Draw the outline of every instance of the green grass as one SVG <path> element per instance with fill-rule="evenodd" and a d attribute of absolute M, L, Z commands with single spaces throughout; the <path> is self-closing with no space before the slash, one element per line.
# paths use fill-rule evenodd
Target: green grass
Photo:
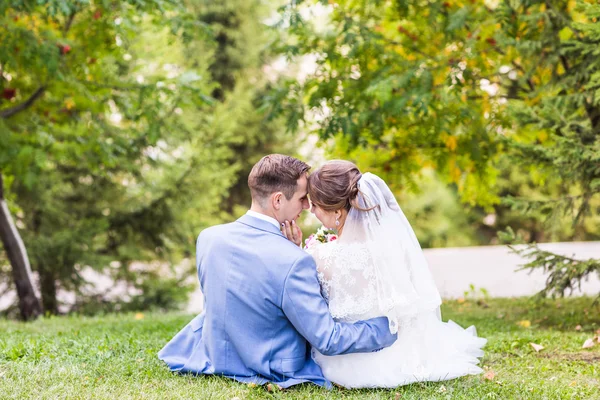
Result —
<path fill-rule="evenodd" d="M 170 373 L 165 365 L 157 359 L 156 352 L 192 317 L 188 315 L 151 313 L 138 320 L 134 314 L 116 314 L 94 317 L 71 316 L 46 318 L 28 324 L 0 319 L 0 399 L 101 398 L 135 399 L 260 399 L 264 398 L 283 399 L 398 399 L 600 399 L 600 344 L 588 350 L 581 348 L 584 341 L 600 328 L 600 305 L 592 306 L 592 298 L 536 302 L 526 299 L 493 299 L 479 305 L 474 301 L 444 303 L 443 308 L 444 320 L 451 319 L 465 326 L 475 323 L 481 336 L 489 338 L 482 364 L 485 369 L 494 371 L 495 376 L 491 381 L 481 376 L 466 377 L 447 382 L 415 384 L 391 390 L 327 390 L 308 384 L 282 391 L 269 392 L 266 387 L 252 387 L 219 377 L 178 376 Z M 545 349 L 536 354 L 529 342 L 543 345 Z M 523 320 L 531 321 L 531 326 L 527 328 L 517 324 Z M 579 332 L 574 328 L 578 325 L 583 326 Z"/>

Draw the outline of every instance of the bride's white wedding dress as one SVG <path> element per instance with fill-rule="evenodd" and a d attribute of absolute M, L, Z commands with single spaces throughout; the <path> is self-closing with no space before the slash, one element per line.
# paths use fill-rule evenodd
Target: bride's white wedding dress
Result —
<path fill-rule="evenodd" d="M 328 243 L 315 243 L 308 250 L 315 259 L 322 290 L 334 319 L 349 322 L 386 315 L 390 320 L 390 330 L 398 333 L 398 339 L 392 346 L 373 353 L 360 353 L 326 357 L 313 349 L 312 356 L 322 369 L 324 376 L 331 381 L 348 388 L 367 387 L 394 387 L 415 382 L 447 380 L 483 371 L 477 365 L 487 339 L 478 338 L 474 327 L 464 329 L 452 321 L 442 322 L 439 309 L 441 300 L 415 235 L 387 185 L 375 175 L 367 173 L 359 181 L 359 203 L 362 208 L 377 207 L 369 212 L 352 208 L 347 217 L 342 234 L 338 240 Z"/>

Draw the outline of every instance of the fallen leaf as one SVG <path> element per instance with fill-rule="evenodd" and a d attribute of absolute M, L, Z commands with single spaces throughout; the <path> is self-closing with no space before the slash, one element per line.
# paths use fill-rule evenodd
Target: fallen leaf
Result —
<path fill-rule="evenodd" d="M 135 319 L 138 320 L 142 320 L 144 318 L 144 314 L 142 313 L 136 313 L 135 315 Z"/>
<path fill-rule="evenodd" d="M 571 387 L 572 387 L 576 386 L 577 382 L 576 381 L 572 381 L 569 385 Z"/>
<path fill-rule="evenodd" d="M 461 304 L 465 303 L 465 298 L 461 297 L 460 296 L 457 300 L 458 303 Z"/>
<path fill-rule="evenodd" d="M 490 381 L 494 379 L 496 374 L 495 373 L 493 370 L 490 370 L 485 373 L 484 372 L 483 378 Z"/>
<path fill-rule="evenodd" d="M 257 387 L 257 384 L 255 383 L 248 383 L 247 386 L 251 388 L 253 388 Z"/>
<path fill-rule="evenodd" d="M 544 349 L 544 346 L 534 343 L 530 342 L 532 343 L 529 343 L 533 349 L 537 352 L 538 352 L 543 349 Z"/>
<path fill-rule="evenodd" d="M 582 347 L 583 348 L 590 348 L 594 346 L 594 340 L 592 339 L 587 339 L 584 343 Z"/>
<path fill-rule="evenodd" d="M 397 392 L 395 394 L 395 400 L 397 400 L 401 398 L 401 394 Z"/>
<path fill-rule="evenodd" d="M 529 328 L 531 326 L 531 322 L 528 320 L 522 320 L 517 323 L 520 327 Z"/>
<path fill-rule="evenodd" d="M 582 327 L 581 325 L 577 325 L 575 328 L 576 331 L 579 331 L 583 328 Z"/>

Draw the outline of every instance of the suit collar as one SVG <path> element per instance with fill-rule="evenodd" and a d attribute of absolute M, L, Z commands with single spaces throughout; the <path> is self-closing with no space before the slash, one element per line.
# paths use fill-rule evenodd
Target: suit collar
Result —
<path fill-rule="evenodd" d="M 246 214 L 259 219 L 269 222 L 273 225 L 278 229 L 280 228 L 280 224 L 279 223 L 275 218 L 256 212 L 252 210 L 247 210 Z"/>
<path fill-rule="evenodd" d="M 252 216 L 247 214 L 245 214 L 236 221 L 248 226 L 264 231 L 278 235 L 283 236 L 280 230 L 271 223 L 261 219 Z"/>

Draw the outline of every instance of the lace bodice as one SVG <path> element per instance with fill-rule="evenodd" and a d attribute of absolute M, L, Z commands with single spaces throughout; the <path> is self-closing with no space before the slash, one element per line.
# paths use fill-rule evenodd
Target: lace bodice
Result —
<path fill-rule="evenodd" d="M 350 246 L 335 241 L 328 243 L 317 243 L 307 250 L 313 257 L 317 265 L 318 278 L 321 285 L 323 295 L 328 302 L 331 315 L 334 319 L 344 321 L 353 321 L 380 316 L 377 295 L 377 282 L 371 256 L 365 245 L 357 244 Z"/>

